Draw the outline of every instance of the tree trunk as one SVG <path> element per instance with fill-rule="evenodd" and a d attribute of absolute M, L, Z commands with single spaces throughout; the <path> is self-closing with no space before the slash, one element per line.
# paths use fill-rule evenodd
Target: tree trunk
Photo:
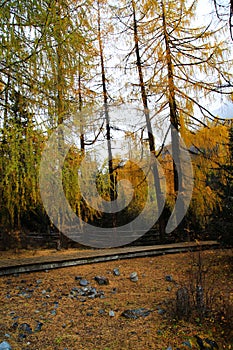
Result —
<path fill-rule="evenodd" d="M 148 99 L 144 81 L 140 52 L 139 48 L 138 35 L 138 31 L 136 15 L 135 4 L 134 0 L 132 0 L 133 18 L 134 41 L 135 45 L 136 62 L 138 71 L 140 86 L 142 102 L 143 102 L 144 115 L 145 115 L 148 134 L 150 152 L 153 157 L 156 157 L 155 145 L 151 122 L 150 117 L 148 106 Z M 159 173 L 157 165 L 153 161 L 152 166 L 152 170 L 154 181 L 155 190 L 156 192 L 157 204 L 159 212 L 162 212 L 163 208 L 162 209 L 163 201 L 163 195 L 161 187 Z M 160 240 L 163 241 L 165 240 L 165 226 L 163 212 L 158 219 L 159 224 L 159 228 Z"/>
<path fill-rule="evenodd" d="M 110 123 L 108 104 L 108 97 L 106 83 L 105 67 L 104 60 L 103 46 L 102 41 L 101 32 L 101 28 L 100 5 L 100 1 L 98 0 L 98 38 L 101 67 L 102 87 L 104 106 L 104 113 L 106 124 L 107 145 L 108 149 L 108 159 L 109 181 L 109 191 L 110 201 L 112 202 L 117 198 L 116 194 L 114 174 L 112 154 L 111 138 Z M 112 223 L 113 227 L 116 227 L 116 215 L 113 211 L 112 214 Z"/>
<path fill-rule="evenodd" d="M 175 200 L 178 195 L 178 191 L 183 192 L 183 179 L 181 159 L 180 150 L 179 127 L 179 119 L 176 102 L 175 93 L 175 89 L 173 69 L 171 52 L 169 44 L 169 35 L 167 31 L 166 20 L 166 15 L 163 0 L 161 1 L 162 11 L 162 15 L 164 36 L 166 49 L 166 60 L 168 75 L 168 80 L 169 102 L 170 115 L 171 133 L 172 152 L 173 162 L 173 177 Z M 184 211 L 184 202 L 179 209 Z"/>

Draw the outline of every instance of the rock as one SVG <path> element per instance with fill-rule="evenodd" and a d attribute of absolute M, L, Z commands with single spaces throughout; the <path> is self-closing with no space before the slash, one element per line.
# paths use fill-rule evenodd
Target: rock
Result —
<path fill-rule="evenodd" d="M 90 283 L 85 279 L 81 279 L 79 282 L 80 286 L 83 286 L 84 287 L 88 285 Z"/>
<path fill-rule="evenodd" d="M 12 329 L 16 330 L 18 326 L 18 322 L 14 322 L 12 325 Z"/>
<path fill-rule="evenodd" d="M 42 323 L 38 321 L 37 320 L 37 325 L 34 331 L 37 332 L 41 331 L 43 324 L 44 323 Z"/>
<path fill-rule="evenodd" d="M 79 296 L 87 297 L 91 299 L 99 297 L 105 293 L 102 291 L 97 291 L 95 287 L 87 286 L 80 288 L 72 288 L 72 289 L 69 295 L 70 298 L 74 298 L 78 299 Z M 80 299 L 78 300 L 82 301 L 84 299 Z M 86 299 L 85 300 L 86 302 Z"/>
<path fill-rule="evenodd" d="M 112 309 L 111 311 L 110 309 L 109 314 L 110 317 L 114 317 L 115 315 L 115 313 Z"/>
<path fill-rule="evenodd" d="M 113 269 L 113 273 L 115 276 L 119 276 L 120 274 L 119 268 L 115 268 Z"/>
<path fill-rule="evenodd" d="M 203 340 L 204 346 L 206 342 L 207 346 L 205 346 L 209 348 L 208 345 L 212 348 L 210 349 L 219 349 L 219 348 L 216 342 L 207 338 L 206 338 Z"/>
<path fill-rule="evenodd" d="M 53 310 L 49 313 L 51 313 L 51 315 L 55 316 L 56 314 L 56 310 Z"/>
<path fill-rule="evenodd" d="M 55 309 L 58 308 L 59 304 L 59 303 L 55 301 L 54 303 L 54 307 Z"/>
<path fill-rule="evenodd" d="M 21 333 L 19 335 L 19 339 L 22 340 L 26 339 L 26 335 Z"/>
<path fill-rule="evenodd" d="M 165 350 L 172 350 L 172 347 L 170 346 Z"/>
<path fill-rule="evenodd" d="M 101 315 L 105 314 L 105 310 L 103 309 L 101 309 L 97 312 Z"/>
<path fill-rule="evenodd" d="M 207 338 L 201 339 L 203 338 L 201 338 L 197 335 L 195 335 L 195 336 L 197 343 L 199 346 L 201 350 L 208 349 L 212 350 L 216 349 L 220 349 L 219 348 L 216 342 Z"/>
<path fill-rule="evenodd" d="M 109 279 L 105 277 L 101 276 L 97 276 L 94 278 L 96 282 L 100 285 L 108 285 L 109 283 Z"/>
<path fill-rule="evenodd" d="M 165 275 L 165 280 L 169 282 L 173 282 L 173 279 L 171 275 L 167 275 L 166 277 Z"/>
<path fill-rule="evenodd" d="M 145 317 L 149 315 L 152 311 L 153 310 L 149 310 L 144 308 L 141 308 L 137 309 L 125 310 L 121 315 L 127 318 L 134 319 L 136 319 L 140 317 Z"/>
<path fill-rule="evenodd" d="M 12 350 L 12 348 L 10 344 L 6 341 L 2 341 L 4 342 L 0 343 L 0 350 Z"/>
<path fill-rule="evenodd" d="M 75 276 L 75 280 L 78 281 L 82 280 L 82 276 Z"/>
<path fill-rule="evenodd" d="M 161 308 L 158 309 L 158 314 L 161 315 L 165 314 L 166 312 L 167 311 Z"/>
<path fill-rule="evenodd" d="M 19 326 L 19 330 L 23 331 L 29 334 L 33 333 L 32 332 L 32 329 L 29 324 L 25 323 L 24 323 Z"/>
<path fill-rule="evenodd" d="M 130 275 L 130 280 L 133 282 L 137 282 L 138 281 L 138 277 L 137 272 L 132 272 Z"/>
<path fill-rule="evenodd" d="M 38 279 L 36 282 L 37 284 L 38 285 L 42 283 L 42 280 Z"/>
<path fill-rule="evenodd" d="M 184 346 L 190 348 L 192 348 L 192 345 L 189 340 L 185 341 L 181 344 Z"/>

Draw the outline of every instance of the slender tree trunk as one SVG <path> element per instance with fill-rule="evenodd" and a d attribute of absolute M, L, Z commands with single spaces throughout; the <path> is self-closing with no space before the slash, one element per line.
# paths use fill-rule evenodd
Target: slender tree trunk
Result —
<path fill-rule="evenodd" d="M 178 191 L 183 191 L 183 182 L 182 169 L 180 149 L 179 128 L 179 119 L 176 102 L 175 91 L 174 77 L 172 59 L 169 40 L 169 35 L 167 31 L 166 20 L 166 15 L 165 8 L 163 0 L 161 0 L 162 12 L 163 27 L 164 35 L 166 50 L 166 60 L 168 76 L 169 105 L 170 112 L 171 134 L 172 149 L 173 163 L 173 176 L 175 199 L 176 199 L 178 195 Z M 183 207 L 179 210 L 184 210 L 184 202 Z"/>
<path fill-rule="evenodd" d="M 61 9 L 60 0 L 56 0 L 57 12 L 57 26 L 55 30 L 57 31 L 57 47 L 56 51 L 57 59 L 57 104 L 56 108 L 57 110 L 57 124 L 60 125 L 64 122 L 64 115 L 65 111 L 64 102 L 64 87 L 65 83 L 64 76 L 64 68 L 63 57 L 62 50 L 63 52 L 62 43 L 61 30 L 60 25 Z M 59 233 L 59 238 L 57 244 L 57 249 L 59 250 L 62 248 L 67 248 L 67 242 L 66 235 L 65 237 L 61 231 Z M 64 150 L 64 135 L 62 130 L 59 130 L 58 141 L 58 149 L 62 157 Z M 63 217 L 60 215 L 59 219 L 60 223 L 60 228 L 63 224 Z"/>
<path fill-rule="evenodd" d="M 142 102 L 143 102 L 144 115 L 145 115 L 148 134 L 149 144 L 150 151 L 153 156 L 156 157 L 155 144 L 150 117 L 148 105 L 148 99 L 144 81 L 140 52 L 139 48 L 138 35 L 138 29 L 136 15 L 135 4 L 134 0 L 132 0 L 133 18 L 134 41 L 135 45 L 136 62 L 138 71 L 140 85 Z M 159 173 L 157 165 L 153 161 L 152 165 L 152 169 L 156 194 L 158 209 L 161 213 L 163 209 L 163 195 L 161 187 Z M 158 221 L 159 223 L 159 228 L 160 240 L 164 242 L 165 236 L 165 225 L 163 217 L 163 214 L 161 214 Z"/>
<path fill-rule="evenodd" d="M 112 212 L 111 216 L 112 220 L 112 225 L 115 229 L 117 225 L 117 214 L 115 204 L 111 203 L 116 200 L 117 196 L 116 192 L 114 172 L 113 165 L 112 152 L 111 139 L 110 122 L 108 104 L 108 97 L 106 83 L 105 67 L 104 60 L 103 46 L 101 34 L 101 28 L 100 5 L 100 1 L 98 0 L 97 5 L 98 3 L 98 37 L 100 57 L 101 65 L 102 87 L 104 106 L 104 113 L 106 124 L 107 145 L 108 151 L 108 158 L 109 180 L 109 192 L 111 204 Z M 113 241 L 117 240 L 118 237 L 114 235 Z"/>
<path fill-rule="evenodd" d="M 79 108 L 79 112 L 83 111 L 82 110 L 83 101 L 82 100 L 82 96 L 81 79 L 81 65 L 80 54 L 79 57 L 78 74 L 78 94 Z M 80 132 L 81 130 L 80 137 L 80 142 L 81 152 L 81 156 L 84 156 L 85 152 L 85 139 L 84 135 L 83 120 L 81 113 L 80 114 Z"/>
<path fill-rule="evenodd" d="M 116 192 L 114 186 L 114 174 L 113 165 L 112 152 L 111 141 L 110 122 L 108 106 L 108 97 L 106 83 L 105 67 L 104 60 L 103 47 L 101 33 L 101 28 L 100 7 L 100 3 L 98 0 L 98 39 L 100 55 L 101 66 L 102 86 L 103 95 L 104 107 L 104 112 L 106 123 L 107 144 L 108 150 L 108 163 L 110 182 L 110 200 L 112 201 L 116 199 Z"/>

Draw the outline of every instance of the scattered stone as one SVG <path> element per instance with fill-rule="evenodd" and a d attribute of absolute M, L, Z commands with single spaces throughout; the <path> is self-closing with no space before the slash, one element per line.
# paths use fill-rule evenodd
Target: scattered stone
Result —
<path fill-rule="evenodd" d="M 192 346 L 189 340 L 185 341 L 181 344 L 184 346 L 189 347 L 187 348 L 192 348 Z"/>
<path fill-rule="evenodd" d="M 56 310 L 53 310 L 49 313 L 51 313 L 51 315 L 55 316 L 56 314 Z"/>
<path fill-rule="evenodd" d="M 119 268 L 115 268 L 113 269 L 113 273 L 115 276 L 119 276 L 120 274 Z"/>
<path fill-rule="evenodd" d="M 59 304 L 59 303 L 55 301 L 54 303 L 54 307 L 55 309 L 58 308 Z"/>
<path fill-rule="evenodd" d="M 82 280 L 82 276 L 75 276 L 75 280 L 78 281 Z"/>
<path fill-rule="evenodd" d="M 200 349 L 210 349 L 214 350 L 215 349 L 219 349 L 219 348 L 216 342 L 207 338 L 203 339 L 201 338 L 197 335 L 195 335 L 196 340 L 198 345 L 199 345 Z"/>
<path fill-rule="evenodd" d="M 145 317 L 149 315 L 152 311 L 153 310 L 149 310 L 144 308 L 141 308 L 137 309 L 125 310 L 121 315 L 127 318 L 134 319 L 136 319 L 140 317 Z"/>
<path fill-rule="evenodd" d="M 169 293 L 172 289 L 172 287 L 170 286 L 169 287 L 168 285 L 167 290 Z"/>
<path fill-rule="evenodd" d="M 85 279 L 81 279 L 79 282 L 80 286 L 83 286 L 84 287 L 88 285 L 90 283 Z"/>
<path fill-rule="evenodd" d="M 86 299 L 84 298 L 79 299 L 79 297 L 87 297 L 91 299 L 98 298 L 96 297 L 100 297 L 105 294 L 104 293 L 103 291 L 97 291 L 95 287 L 87 286 L 80 288 L 72 288 L 72 289 L 69 295 L 70 298 L 75 298 L 80 300 L 81 301 L 86 301 Z"/>
<path fill-rule="evenodd" d="M 6 341 L 4 341 L 0 343 L 0 350 L 12 350 L 12 348 L 10 344 Z"/>
<path fill-rule="evenodd" d="M 172 347 L 170 346 L 165 350 L 172 350 Z"/>
<path fill-rule="evenodd" d="M 38 284 L 41 284 L 42 282 L 43 281 L 39 279 L 35 282 Z"/>
<path fill-rule="evenodd" d="M 219 348 L 216 342 L 207 338 L 205 338 L 204 341 L 204 343 L 208 344 L 206 347 L 210 346 L 212 350 L 213 349 L 219 349 Z"/>
<path fill-rule="evenodd" d="M 115 313 L 112 309 L 111 311 L 110 309 L 109 314 L 110 317 L 114 317 L 115 315 Z"/>
<path fill-rule="evenodd" d="M 161 315 L 165 314 L 166 312 L 167 311 L 161 308 L 158 309 L 158 314 Z"/>
<path fill-rule="evenodd" d="M 137 272 L 132 272 L 130 275 L 130 280 L 133 282 L 137 282 L 138 281 L 138 277 Z"/>
<path fill-rule="evenodd" d="M 16 330 L 18 326 L 18 322 L 14 322 L 12 325 L 12 329 L 15 330 Z"/>
<path fill-rule="evenodd" d="M 10 338 L 11 337 L 7 332 L 4 336 L 7 338 Z"/>
<path fill-rule="evenodd" d="M 207 338 L 205 338 L 204 341 L 206 343 L 212 347 L 212 349 L 219 349 L 219 348 L 216 342 L 212 340 L 210 340 Z"/>
<path fill-rule="evenodd" d="M 25 323 L 24 323 L 19 326 L 19 330 L 26 332 L 29 334 L 33 333 L 32 332 L 32 329 L 29 324 Z"/>
<path fill-rule="evenodd" d="M 44 323 L 42 323 L 38 321 L 37 320 L 37 325 L 34 331 L 37 332 L 41 331 L 43 324 Z"/>
<path fill-rule="evenodd" d="M 101 276 L 97 276 L 94 278 L 96 282 L 100 285 L 108 285 L 109 283 L 109 279 L 105 277 Z"/>
<path fill-rule="evenodd" d="M 86 315 L 89 316 L 93 316 L 93 313 L 89 312 L 88 311 Z"/>
<path fill-rule="evenodd" d="M 173 279 L 171 275 L 167 275 L 166 277 L 165 275 L 165 280 L 169 282 L 173 282 Z"/>
<path fill-rule="evenodd" d="M 24 340 L 26 337 L 26 335 L 21 333 L 20 335 L 19 333 L 19 338 L 20 340 Z M 0 348 L 0 350 L 1 350 L 1 349 Z"/>
<path fill-rule="evenodd" d="M 105 310 L 103 309 L 101 309 L 97 312 L 101 315 L 105 314 Z"/>

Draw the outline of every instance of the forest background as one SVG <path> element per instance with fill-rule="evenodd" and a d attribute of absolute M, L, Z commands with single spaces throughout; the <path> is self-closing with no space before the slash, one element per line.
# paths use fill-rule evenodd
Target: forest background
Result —
<path fill-rule="evenodd" d="M 0 68 L 0 228 L 5 248 L 13 243 L 23 246 L 22 232 L 52 232 L 56 229 L 46 213 L 40 194 L 39 181 L 39 168 L 43 151 L 50 136 L 59 125 L 68 125 L 71 120 L 76 122 L 76 143 L 70 148 L 63 166 L 63 185 L 66 197 L 74 212 L 84 221 L 101 227 L 118 226 L 131 221 L 139 214 L 144 205 L 148 188 L 142 171 L 131 161 L 134 156 L 146 164 L 149 150 L 156 158 L 162 167 L 166 178 L 166 190 L 156 179 L 158 175 L 158 166 L 152 166 L 152 180 L 154 179 L 154 192 L 150 193 L 151 205 L 160 206 L 159 199 L 162 193 L 166 191 L 166 202 L 161 215 L 154 227 L 159 234 L 160 241 L 215 238 L 230 243 L 233 223 L 233 130 L 232 119 L 223 117 L 213 112 L 217 105 L 232 102 L 232 44 L 229 28 L 229 3 L 223 4 L 218 8 L 215 2 L 208 2 L 209 16 L 200 16 L 200 5 L 198 1 L 179 0 L 175 2 L 166 0 L 123 0 L 119 1 L 95 0 L 76 1 L 68 0 L 35 0 L 23 1 L 5 0 L 0 3 L 0 27 L 1 37 Z M 117 182 L 124 178 L 130 180 L 134 189 L 133 199 L 119 215 L 105 215 L 103 208 L 95 209 L 83 198 L 80 188 L 80 164 L 85 157 L 91 169 L 95 169 L 95 180 L 85 173 L 86 181 L 95 181 L 99 192 L 104 199 L 111 201 L 117 199 Z M 194 176 L 194 185 L 191 202 L 183 221 L 172 233 L 166 234 L 165 228 L 181 189 L 185 191 L 182 166 L 180 161 L 181 138 L 191 158 Z M 61 141 L 64 145 L 68 142 L 63 134 Z M 218 19 L 224 18 L 226 13 L 227 23 Z"/>

